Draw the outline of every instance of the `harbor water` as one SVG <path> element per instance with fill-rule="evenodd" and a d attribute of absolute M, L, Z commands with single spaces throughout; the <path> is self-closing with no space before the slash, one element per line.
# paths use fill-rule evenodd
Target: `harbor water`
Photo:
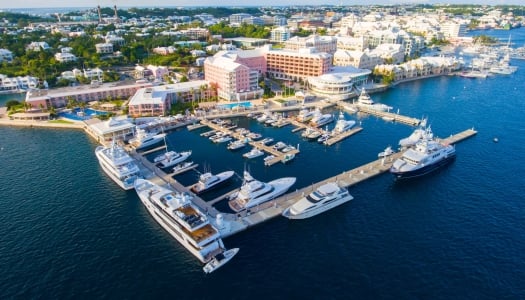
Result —
<path fill-rule="evenodd" d="M 402 114 L 418 118 L 427 117 L 435 135 L 443 137 L 474 127 L 480 133 L 456 146 L 457 160 L 437 172 L 416 180 L 396 183 L 390 174 L 384 174 L 349 188 L 354 200 L 310 219 L 293 221 L 279 217 L 225 239 L 227 248 L 239 247 L 240 251 L 229 263 L 214 273 L 205 275 L 199 262 L 156 223 L 143 206 L 134 191 L 123 191 L 103 173 L 94 154 L 96 143 L 80 130 L 57 130 L 30 128 L 0 127 L 1 194 L 0 219 L 0 298 L 35 298 L 52 299 L 75 298 L 108 298 L 245 299 L 263 295 L 267 298 L 416 299 L 516 299 L 525 297 L 525 227 L 524 216 L 525 168 L 522 162 L 525 152 L 524 101 L 525 61 L 511 61 L 520 68 L 514 75 L 478 79 L 444 76 L 400 84 L 383 93 L 371 95 L 374 100 L 392 106 Z M 168 148 L 180 151 L 191 149 L 199 171 L 210 170 L 215 173 L 233 169 L 240 177 L 246 168 L 255 178 L 266 181 L 294 175 L 298 180 L 292 189 L 297 189 L 376 159 L 379 152 L 411 133 L 414 128 L 374 117 L 347 114 L 345 118 L 357 120 L 365 130 L 331 147 L 306 141 L 289 126 L 278 129 L 264 126 L 248 118 L 233 119 L 238 125 L 300 147 L 301 153 L 290 163 L 264 167 L 262 157 L 248 161 L 241 157 L 249 148 L 233 152 L 200 136 L 205 128 L 190 132 L 183 128 L 168 135 Z M 209 200 L 239 186 L 242 181 L 237 176 L 227 184 L 204 195 Z M 192 171 L 174 178 L 185 185 L 196 182 L 198 174 Z M 525 41 L 525 29 L 511 31 L 513 41 Z M 509 32 L 493 32 L 505 40 Z M 226 203 L 218 203 L 218 209 L 227 211 Z"/>

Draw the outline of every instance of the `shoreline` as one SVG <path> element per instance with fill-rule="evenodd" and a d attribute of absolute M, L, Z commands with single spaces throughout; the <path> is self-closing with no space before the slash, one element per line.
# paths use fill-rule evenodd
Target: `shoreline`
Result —
<path fill-rule="evenodd" d="M 13 126 L 18 127 L 41 128 L 47 128 L 70 129 L 84 129 L 86 125 L 81 123 L 58 123 L 47 121 L 39 121 L 17 120 L 11 120 L 7 118 L 0 118 L 0 126 Z"/>

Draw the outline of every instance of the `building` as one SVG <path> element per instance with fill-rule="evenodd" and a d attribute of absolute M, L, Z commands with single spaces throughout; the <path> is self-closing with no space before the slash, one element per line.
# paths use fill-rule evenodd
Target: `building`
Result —
<path fill-rule="evenodd" d="M 263 91 L 258 85 L 258 81 L 260 73 L 258 69 L 250 67 L 236 61 L 239 57 L 236 55 L 228 56 L 227 53 L 220 52 L 212 57 L 208 57 L 204 63 L 205 79 L 217 87 L 217 97 L 230 101 L 254 99 L 262 97 Z M 257 61 L 254 58 L 253 62 Z M 258 56 L 263 58 L 265 56 Z"/>
<path fill-rule="evenodd" d="M 259 17 L 250 16 L 250 17 L 242 19 L 242 23 L 246 24 L 250 24 L 254 25 L 263 26 L 265 25 L 265 20 Z"/>
<path fill-rule="evenodd" d="M 0 49 L 0 63 L 4 62 L 8 62 L 8 63 L 12 62 L 13 58 L 12 52 L 6 49 Z"/>
<path fill-rule="evenodd" d="M 64 53 L 56 53 L 54 56 L 57 61 L 63 63 L 73 62 L 77 60 L 77 57 L 70 53 L 66 52 Z"/>
<path fill-rule="evenodd" d="M 230 15 L 229 20 L 230 24 L 241 24 L 243 19 L 251 17 L 251 15 L 246 13 L 237 13 L 239 14 L 234 14 Z"/>
<path fill-rule="evenodd" d="M 142 88 L 136 91 L 136 92 L 130 100 L 128 106 L 129 110 L 128 114 L 133 117 L 156 116 L 166 115 L 169 111 L 173 103 L 180 102 L 197 102 L 203 100 L 208 100 L 214 96 L 214 90 L 207 80 L 201 80 L 180 83 Z"/>
<path fill-rule="evenodd" d="M 440 30 L 446 38 L 453 38 L 466 36 L 467 25 L 464 23 L 450 21 L 448 22 L 441 23 Z"/>
<path fill-rule="evenodd" d="M 29 90 L 26 95 L 26 102 L 30 103 L 33 107 L 39 107 L 41 103 L 44 108 L 54 107 L 56 108 L 65 107 L 70 100 L 87 103 L 91 101 L 94 101 L 110 99 L 126 99 L 135 94 L 137 90 L 144 87 L 151 86 L 149 83 L 137 83 L 130 85 L 116 85 L 112 82 L 111 84 L 93 85 L 88 85 L 71 88 L 72 87 L 46 90 Z"/>
<path fill-rule="evenodd" d="M 119 36 L 113 35 L 107 35 L 105 38 L 105 43 L 109 43 L 113 45 L 123 46 L 125 43 L 125 39 Z"/>
<path fill-rule="evenodd" d="M 363 36 L 357 37 L 338 36 L 337 39 L 337 50 L 346 50 L 359 51 L 363 51 L 368 48 L 368 41 Z"/>
<path fill-rule="evenodd" d="M 271 36 L 270 41 L 278 43 L 282 43 L 290 39 L 291 38 L 291 34 L 290 30 L 286 27 L 282 26 L 278 27 L 277 27 L 271 30 Z"/>
<path fill-rule="evenodd" d="M 13 77 L 9 77 L 3 74 L 0 74 L 0 93 L 20 92 L 28 89 L 37 88 L 38 86 L 38 78 L 30 76 L 26 76 L 22 77 L 21 76 Z"/>
<path fill-rule="evenodd" d="M 276 79 L 285 80 L 292 80 L 294 81 L 305 80 L 309 77 L 314 76 L 319 76 L 328 72 L 331 66 L 332 55 L 322 52 L 320 53 L 311 48 L 305 49 L 300 49 L 299 51 L 279 50 L 275 50 L 268 47 L 266 49 L 265 55 L 267 63 L 267 75 Z"/>
<path fill-rule="evenodd" d="M 181 34 L 182 35 L 194 40 L 205 39 L 207 39 L 209 36 L 209 30 L 205 28 L 187 28 L 189 29 L 179 31 Z"/>
<path fill-rule="evenodd" d="M 50 47 L 47 42 L 31 42 L 30 44 L 26 46 L 26 51 L 36 51 L 45 50 L 43 51 L 50 49 Z"/>
<path fill-rule="evenodd" d="M 327 97 L 333 100 L 344 100 L 356 95 L 354 89 L 357 86 L 363 85 L 366 81 L 371 73 L 371 70 L 364 70 L 351 67 L 347 68 L 339 68 L 338 70 L 319 76 L 308 77 L 307 80 L 310 92 L 318 96 Z"/>
<path fill-rule="evenodd" d="M 96 52 L 100 54 L 109 54 L 113 53 L 113 44 L 109 43 L 99 43 L 95 45 L 96 49 Z"/>
<path fill-rule="evenodd" d="M 126 140 L 134 134 L 135 124 L 132 123 L 131 120 L 126 117 L 113 117 L 106 121 L 102 121 L 97 118 L 92 118 L 83 122 L 87 125 L 86 129 L 90 135 L 94 137 L 99 142 L 105 144 L 115 138 L 115 140 Z"/>
<path fill-rule="evenodd" d="M 293 37 L 287 40 L 284 47 L 287 50 L 293 51 L 297 51 L 304 48 L 315 48 L 317 52 L 325 52 L 331 54 L 335 53 L 337 49 L 337 38 L 332 36 L 324 36 L 312 35 L 308 37 Z"/>
<path fill-rule="evenodd" d="M 367 69 L 372 70 L 376 65 L 384 63 L 384 61 L 381 57 L 376 55 L 372 53 L 367 49 L 363 51 L 338 50 L 334 55 L 333 64 L 336 66 L 351 66 L 360 69 Z"/>

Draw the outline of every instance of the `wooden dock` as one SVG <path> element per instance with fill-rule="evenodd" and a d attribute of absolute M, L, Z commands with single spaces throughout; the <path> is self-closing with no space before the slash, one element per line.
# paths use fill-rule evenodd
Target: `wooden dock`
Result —
<path fill-rule="evenodd" d="M 167 147 L 165 144 L 163 145 L 146 151 L 140 152 L 142 155 L 146 155 L 152 153 L 166 149 L 167 149 Z"/>
<path fill-rule="evenodd" d="M 363 128 L 359 126 L 351 129 L 352 130 L 345 131 L 332 137 L 331 137 L 324 142 L 325 145 L 330 146 L 351 136 L 363 130 Z"/>
<path fill-rule="evenodd" d="M 420 124 L 420 120 L 419 119 L 388 112 L 377 110 L 372 109 L 365 106 L 360 105 L 356 105 L 356 108 L 357 106 L 359 112 L 363 112 L 372 115 L 379 117 L 397 122 L 402 123 L 413 126 L 416 126 Z"/>

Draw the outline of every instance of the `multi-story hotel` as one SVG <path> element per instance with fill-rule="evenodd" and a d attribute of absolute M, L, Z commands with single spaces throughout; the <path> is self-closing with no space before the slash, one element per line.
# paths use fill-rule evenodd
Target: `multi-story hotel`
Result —
<path fill-rule="evenodd" d="M 192 81 L 167 85 L 142 88 L 137 91 L 130 100 L 128 106 L 129 110 L 128 114 L 132 117 L 157 116 L 165 115 L 171 107 L 171 103 L 182 102 L 187 102 L 203 100 L 207 100 L 212 96 L 214 92 L 208 82 L 204 80 L 200 80 L 196 81 Z"/>
<path fill-rule="evenodd" d="M 330 36 L 324 36 L 312 35 L 308 37 L 298 37 L 296 36 L 289 39 L 285 42 L 285 50 L 298 51 L 304 48 L 311 48 L 311 47 L 315 48 L 317 52 L 324 52 L 332 54 L 337 50 L 337 38 Z"/>
<path fill-rule="evenodd" d="M 266 65 L 264 56 L 260 50 L 250 50 L 248 51 L 220 51 L 212 57 L 209 57 L 204 61 L 205 79 L 217 87 L 217 93 L 218 97 L 230 101 L 255 99 L 262 96 L 263 91 L 258 85 L 258 79 L 266 70 Z"/>
<path fill-rule="evenodd" d="M 308 83 L 309 89 L 313 94 L 329 98 L 335 100 L 343 100 L 356 95 L 354 87 L 363 85 L 366 81 L 371 73 L 371 71 L 350 67 L 340 68 L 342 67 L 336 67 L 334 71 L 320 76 L 310 77 L 308 79 Z"/>
<path fill-rule="evenodd" d="M 279 50 L 274 50 L 268 47 L 266 47 L 265 55 L 267 63 L 267 74 L 272 77 L 282 80 L 291 80 L 295 81 L 304 80 L 311 76 L 319 76 L 328 72 L 331 66 L 332 57 L 330 54 L 322 52 L 316 52 L 313 48 L 301 49 L 299 51 Z"/>

